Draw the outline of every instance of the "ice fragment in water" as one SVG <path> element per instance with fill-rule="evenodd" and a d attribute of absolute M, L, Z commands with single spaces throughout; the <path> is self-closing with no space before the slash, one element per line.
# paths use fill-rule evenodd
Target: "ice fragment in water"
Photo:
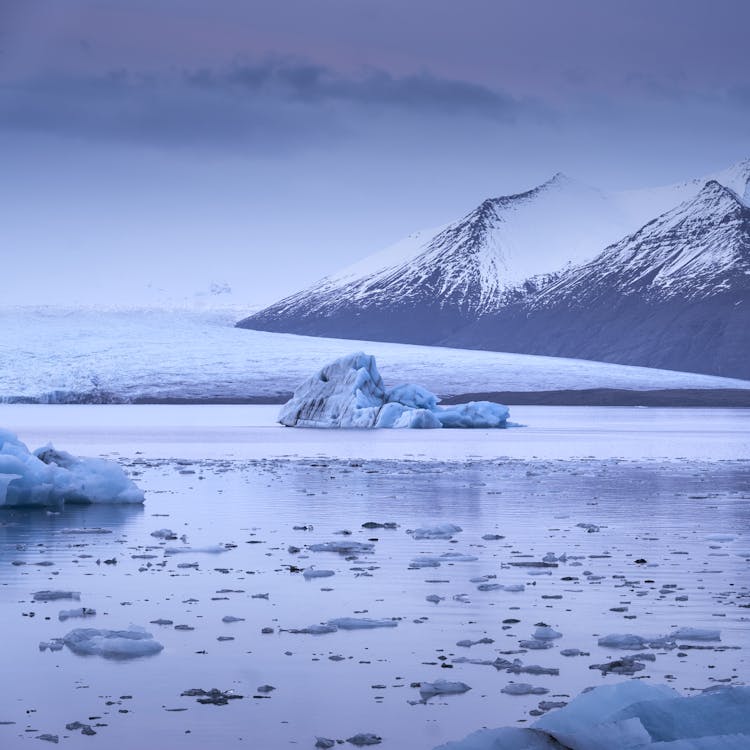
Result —
<path fill-rule="evenodd" d="M 461 694 L 471 690 L 470 686 L 462 682 L 454 682 L 440 679 L 433 682 L 428 682 L 422 683 L 419 689 L 420 695 L 424 701 L 425 700 L 436 695 Z"/>
<path fill-rule="evenodd" d="M 90 628 L 83 628 L 72 630 L 62 638 L 62 642 L 73 652 L 80 655 L 97 655 L 111 659 L 127 659 L 157 654 L 163 649 L 163 645 L 155 640 L 152 635 L 142 628 L 132 626 L 126 630 L 102 630 Z"/>
<path fill-rule="evenodd" d="M 505 427 L 509 412 L 505 406 L 488 402 L 473 402 L 456 406 L 440 407 L 436 396 L 420 385 L 406 384 L 386 389 L 373 356 L 358 352 L 340 358 L 327 365 L 297 388 L 292 398 L 281 409 L 278 421 L 286 426 L 329 428 L 407 428 L 428 429 L 448 427 Z"/>
<path fill-rule="evenodd" d="M 31 453 L 26 446 L 13 433 L 0 429 L 0 507 L 29 506 L 59 507 L 66 503 L 144 503 L 144 493 L 130 480 L 116 463 L 98 458 L 79 458 L 65 452 L 56 450 L 50 445 Z"/>

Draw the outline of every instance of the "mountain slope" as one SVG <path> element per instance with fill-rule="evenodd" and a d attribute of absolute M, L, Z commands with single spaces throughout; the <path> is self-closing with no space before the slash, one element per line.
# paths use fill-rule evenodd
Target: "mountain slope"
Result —
<path fill-rule="evenodd" d="M 732 190 L 710 180 L 695 198 L 660 216 L 637 232 L 604 250 L 595 260 L 560 274 L 535 293 L 477 320 L 441 343 L 558 356 L 572 356 L 608 361 L 745 377 L 750 374 L 750 210 Z"/>
<path fill-rule="evenodd" d="M 263 330 L 429 343 L 425 337 L 438 338 L 453 333 L 499 306 L 504 294 L 530 276 L 562 268 L 566 262 L 587 260 L 604 245 L 622 235 L 626 223 L 617 208 L 600 192 L 558 174 L 549 181 L 527 192 L 486 200 L 461 219 L 435 231 L 415 233 L 407 239 L 240 322 L 237 326 Z"/>
<path fill-rule="evenodd" d="M 750 199 L 750 159 L 705 179 L 665 187 L 606 195 L 560 175 L 528 192 L 487 200 L 461 219 L 435 232 L 416 233 L 402 242 L 241 321 L 238 327 L 313 335 L 454 346 L 577 357 L 747 377 L 750 373 L 747 340 L 747 204 Z"/>

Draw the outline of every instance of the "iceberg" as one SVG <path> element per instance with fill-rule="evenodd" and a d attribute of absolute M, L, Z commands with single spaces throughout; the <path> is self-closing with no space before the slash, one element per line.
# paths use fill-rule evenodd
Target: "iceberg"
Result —
<path fill-rule="evenodd" d="M 633 750 L 654 747 L 682 750 L 739 750 L 750 747 L 750 687 L 726 687 L 710 688 L 695 696 L 685 697 L 666 685 L 651 685 L 638 680 L 629 680 L 618 684 L 601 686 L 583 692 L 565 707 L 545 715 L 528 728 L 481 729 L 461 740 L 447 743 L 434 750 L 549 750 L 565 748 L 572 750 L 601 750 L 605 748 L 626 748 Z"/>
<path fill-rule="evenodd" d="M 0 507 L 34 506 L 59 508 L 66 503 L 86 504 L 95 503 L 144 503 L 144 494 L 116 463 L 98 458 L 80 458 L 56 449 L 49 445 L 32 452 L 11 432 L 0 430 Z"/>
<path fill-rule="evenodd" d="M 87 628 L 74 629 L 63 637 L 40 643 L 40 650 L 46 650 L 57 651 L 65 644 L 74 654 L 86 656 L 98 655 L 106 659 L 122 660 L 154 655 L 162 651 L 164 646 L 154 639 L 152 635 L 140 627 L 131 625 L 127 630 L 114 630 Z"/>
<path fill-rule="evenodd" d="M 451 406 L 441 407 L 437 396 L 421 386 L 413 384 L 402 384 L 389 389 L 385 387 L 373 356 L 358 352 L 340 358 L 327 365 L 297 388 L 292 397 L 281 409 L 278 420 L 284 426 L 328 428 L 405 428 L 417 429 L 454 428 L 501 428 L 506 426 L 509 413 L 508 407 L 496 403 L 479 401 Z"/>

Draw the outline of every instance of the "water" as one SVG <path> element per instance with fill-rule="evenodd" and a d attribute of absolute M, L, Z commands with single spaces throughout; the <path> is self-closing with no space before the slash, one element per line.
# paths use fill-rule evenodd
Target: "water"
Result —
<path fill-rule="evenodd" d="M 597 638 L 608 633 L 664 634 L 679 625 L 721 629 L 719 648 L 660 650 L 637 676 L 688 691 L 727 681 L 748 681 L 750 520 L 750 467 L 741 454 L 746 412 L 726 410 L 533 409 L 522 415 L 533 427 L 495 432 L 378 433 L 294 431 L 271 427 L 267 410 L 154 407 L 13 407 L 3 421 L 34 447 L 51 437 L 59 447 L 89 454 L 116 454 L 148 495 L 144 508 L 67 507 L 61 515 L 6 510 L 0 514 L 0 598 L 5 642 L 0 722 L 1 747 L 23 747 L 39 733 L 57 734 L 69 747 L 262 747 L 313 746 L 317 735 L 343 739 L 361 731 L 383 736 L 383 747 L 426 749 L 481 727 L 528 722 L 540 699 L 563 700 L 587 686 L 629 678 L 588 669 L 625 653 L 597 646 Z M 158 656 L 122 662 L 38 650 L 38 644 L 78 627 L 123 628 L 132 623 L 146 626 L 166 648 Z M 343 616 L 399 618 L 397 628 L 309 636 L 285 631 Z M 559 675 L 512 675 L 489 666 L 454 663 L 456 656 L 492 660 L 499 655 L 561 670 Z M 194 546 L 231 544 L 225 553 L 169 555 L 151 532 L 167 526 Z M 376 539 L 374 552 L 356 559 L 304 549 L 317 541 Z M 442 679 L 465 681 L 473 690 L 421 703 L 412 683 Z M 245 697 L 223 706 L 202 705 L 180 693 L 195 687 L 234 690 Z M 564 634 L 549 650 L 521 652 L 519 640 L 529 638 L 540 621 Z M 414 540 L 405 530 L 448 521 L 464 528 L 453 540 Z M 413 570 L 409 564 L 416 556 L 464 552 L 479 560 Z M 568 554 L 568 561 L 538 577 L 513 562 L 539 561 L 549 551 Z M 44 588 L 81 591 L 81 602 L 33 602 L 31 594 Z M 480 592 L 470 579 L 484 574 L 503 584 L 524 583 L 525 591 Z M 548 688 L 548 695 L 513 697 L 499 691 L 512 680 Z M 636 436 L 646 420 L 660 431 L 664 460 L 649 457 L 658 442 Z M 94 607 L 95 618 L 58 622 L 58 611 L 76 606 Z M 334 569 L 334 577 L 306 581 L 289 566 Z M 75 720 L 95 725 L 93 738 L 64 729 Z M 104 535 L 65 534 L 61 530 L 84 527 L 112 530 Z M 397 530 L 363 530 L 366 521 L 396 522 Z M 484 637 L 495 643 L 461 649 L 456 641 Z M 562 657 L 564 648 L 581 648 L 591 656 Z M 171 627 L 148 624 L 159 617 L 174 621 Z M 730 541 L 711 541 L 712 533 L 729 533 Z M 598 524 L 600 531 L 589 533 L 577 523 Z M 432 593 L 446 598 L 435 605 L 424 599 Z M 692 433 L 698 412 L 704 432 Z M 519 460 L 520 444 L 534 459 Z M 223 624 L 225 614 L 246 619 Z M 277 690 L 258 694 L 265 683 Z M 486 533 L 505 537 L 485 542 Z M 177 567 L 197 561 L 198 569 Z"/>

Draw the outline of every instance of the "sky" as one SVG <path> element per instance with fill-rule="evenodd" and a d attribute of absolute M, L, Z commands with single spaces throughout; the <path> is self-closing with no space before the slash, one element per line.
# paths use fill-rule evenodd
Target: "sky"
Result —
<path fill-rule="evenodd" d="M 254 307 L 275 301 L 417 230 L 457 219 L 485 198 L 527 190 L 559 171 L 605 190 L 667 184 L 710 173 L 750 156 L 750 4 L 745 0 L 567 0 L 118 0 L 0 0 L 0 254 L 3 280 L 0 304 L 200 304 L 228 302 Z"/>

